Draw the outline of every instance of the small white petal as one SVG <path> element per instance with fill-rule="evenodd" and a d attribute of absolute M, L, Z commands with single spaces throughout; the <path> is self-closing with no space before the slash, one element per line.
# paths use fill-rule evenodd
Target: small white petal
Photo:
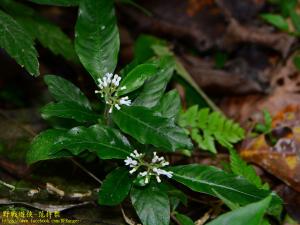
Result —
<path fill-rule="evenodd" d="M 146 171 L 142 172 L 140 172 L 139 175 L 143 177 L 147 175 L 149 173 Z"/>
<path fill-rule="evenodd" d="M 135 149 L 133 152 L 136 158 L 140 157 L 142 154 L 138 153 L 137 149 L 136 151 Z"/>
<path fill-rule="evenodd" d="M 167 173 L 163 174 L 169 178 L 172 178 L 173 174 L 174 173 L 170 171 L 166 171 L 166 172 Z"/>
<path fill-rule="evenodd" d="M 159 157 L 158 160 L 160 161 L 164 161 L 165 160 L 164 157 Z"/>
<path fill-rule="evenodd" d="M 131 174 L 134 174 L 132 173 L 136 172 L 137 168 L 134 168 L 128 172 Z"/>
<path fill-rule="evenodd" d="M 122 108 L 117 104 L 113 105 L 118 109 L 116 110 L 120 110 Z"/>
<path fill-rule="evenodd" d="M 109 79 L 111 79 L 113 76 L 113 74 L 111 73 L 106 73 L 106 77 Z"/>
<path fill-rule="evenodd" d="M 152 159 L 152 163 L 156 163 L 158 160 L 158 156 L 156 154 Z"/>
<path fill-rule="evenodd" d="M 156 179 L 159 184 L 161 181 L 160 177 L 158 176 L 156 176 Z"/>
<path fill-rule="evenodd" d="M 106 81 L 107 80 L 103 80 L 103 87 L 107 87 L 108 85 Z"/>
<path fill-rule="evenodd" d="M 168 166 L 169 164 L 170 163 L 166 161 L 161 164 L 163 166 Z"/>

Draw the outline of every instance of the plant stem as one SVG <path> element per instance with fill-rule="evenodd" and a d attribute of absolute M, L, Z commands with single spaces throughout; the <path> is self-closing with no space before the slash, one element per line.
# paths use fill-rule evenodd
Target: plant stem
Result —
<path fill-rule="evenodd" d="M 127 216 L 121 204 L 120 207 L 122 214 L 123 218 L 128 225 L 136 225 L 136 223 Z"/>
<path fill-rule="evenodd" d="M 88 170 L 82 165 L 75 160 L 73 159 L 70 160 L 81 169 L 95 180 L 100 184 L 104 183 L 92 173 Z"/>
<path fill-rule="evenodd" d="M 177 219 L 173 213 L 171 213 L 171 218 L 176 224 L 181 225 L 181 224 Z"/>
<path fill-rule="evenodd" d="M 1 180 L 0 179 L 0 184 L 12 190 L 13 192 L 16 188 L 16 187 Z"/>
<path fill-rule="evenodd" d="M 104 116 L 105 123 L 108 127 L 110 124 L 110 120 L 109 109 L 108 105 L 105 105 Z"/>

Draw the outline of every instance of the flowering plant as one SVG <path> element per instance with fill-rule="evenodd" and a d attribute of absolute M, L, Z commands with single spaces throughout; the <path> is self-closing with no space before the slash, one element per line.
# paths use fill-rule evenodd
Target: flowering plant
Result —
<path fill-rule="evenodd" d="M 32 164 L 39 161 L 65 157 L 78 157 L 84 160 L 87 154 L 96 156 L 101 160 L 114 162 L 110 172 L 106 176 L 100 188 L 98 204 L 112 206 L 122 204 L 130 195 L 130 200 L 142 224 L 147 225 L 169 225 L 171 216 L 182 224 L 191 224 L 189 219 L 178 212 L 178 206 L 187 204 L 187 196 L 179 187 L 185 186 L 192 191 L 204 193 L 219 198 L 234 209 L 229 216 L 225 214 L 209 224 L 224 224 L 219 221 L 227 221 L 232 217 L 237 222 L 235 209 L 244 212 L 253 210 L 257 213 L 245 215 L 256 221 L 262 221 L 264 213 L 277 216 L 280 214 L 281 200 L 276 194 L 256 183 L 246 174 L 256 175 L 237 155 L 233 155 L 236 164 L 241 165 L 241 170 L 237 169 L 229 173 L 215 167 L 197 164 L 177 165 L 171 159 L 174 152 L 184 155 L 191 155 L 194 147 L 189 135 L 203 146 L 216 152 L 212 142 L 214 137 L 228 147 L 240 140 L 243 134 L 232 121 L 225 125 L 226 119 L 218 114 L 213 116 L 208 121 L 208 111 L 189 110 L 182 116 L 181 98 L 177 90 L 167 91 L 169 82 L 174 78 L 182 77 L 186 82 L 191 79 L 164 41 L 148 36 L 141 36 L 137 41 L 134 60 L 128 65 L 119 71 L 119 75 L 113 75 L 117 67 L 119 48 L 119 36 L 114 9 L 113 0 L 81 0 L 79 7 L 79 12 L 75 32 L 75 49 L 81 63 L 92 77 L 99 89 L 94 92 L 103 101 L 96 110 L 80 89 L 62 77 L 46 74 L 45 80 L 55 101 L 42 108 L 42 116 L 46 119 L 58 118 L 73 121 L 73 128 L 56 123 L 54 128 L 41 132 L 33 141 L 27 156 L 27 163 Z M 222 135 L 215 121 L 222 121 L 222 131 L 231 132 L 238 129 L 238 135 Z M 204 113 L 206 117 L 205 123 L 201 123 Z M 204 138 L 201 140 L 200 129 L 202 129 Z M 242 168 L 247 168 L 248 173 L 243 173 Z"/>

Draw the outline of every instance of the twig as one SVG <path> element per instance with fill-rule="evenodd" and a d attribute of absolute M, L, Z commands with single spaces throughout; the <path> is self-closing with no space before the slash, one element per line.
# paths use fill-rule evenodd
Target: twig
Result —
<path fill-rule="evenodd" d="M 12 190 L 13 192 L 16 188 L 16 187 L 1 180 L 0 179 L 0 184 Z"/>
<path fill-rule="evenodd" d="M 171 218 L 176 224 L 181 225 L 181 224 L 177 219 L 173 213 L 171 213 Z"/>
<path fill-rule="evenodd" d="M 140 225 L 138 224 L 137 224 L 131 219 L 127 216 L 121 204 L 120 207 L 122 214 L 123 218 L 128 225 Z"/>
<path fill-rule="evenodd" d="M 205 213 L 202 217 L 195 222 L 195 225 L 201 225 L 205 224 L 208 219 L 210 218 L 210 214 L 212 211 L 212 209 L 211 209 Z"/>
<path fill-rule="evenodd" d="M 71 158 L 70 160 L 81 169 L 95 180 L 99 183 L 102 184 L 103 182 L 92 173 L 88 170 L 82 165 L 75 160 Z"/>

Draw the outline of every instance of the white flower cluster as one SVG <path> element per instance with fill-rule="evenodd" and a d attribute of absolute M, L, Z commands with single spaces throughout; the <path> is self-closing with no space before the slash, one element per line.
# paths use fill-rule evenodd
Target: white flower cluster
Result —
<path fill-rule="evenodd" d="M 105 103 L 109 105 L 110 106 L 109 111 L 111 114 L 114 106 L 117 110 L 121 110 L 121 105 L 125 105 L 129 106 L 131 105 L 131 101 L 127 96 L 119 98 L 118 94 L 117 96 L 117 92 L 120 88 L 120 90 L 125 90 L 126 86 L 119 87 L 121 79 L 121 77 L 116 74 L 114 75 L 111 73 L 106 73 L 103 79 L 98 78 L 98 87 L 101 89 L 94 92 L 97 94 L 101 94 L 101 97 L 105 99 Z"/>
<path fill-rule="evenodd" d="M 145 181 L 144 179 L 145 184 L 149 183 L 151 176 L 155 176 L 158 183 L 162 182 L 161 181 L 160 176 L 162 175 L 171 178 L 173 174 L 173 172 L 162 169 L 162 167 L 168 166 L 170 164 L 163 158 L 165 157 L 159 157 L 156 152 L 153 153 L 153 157 L 151 161 L 151 163 L 144 161 L 144 156 L 146 155 L 138 153 L 136 149 L 134 152 L 130 154 L 130 158 L 129 156 L 124 160 L 125 164 L 131 168 L 133 168 L 128 173 L 132 174 L 141 168 L 145 171 L 139 172 L 138 176 L 145 177 Z"/>

